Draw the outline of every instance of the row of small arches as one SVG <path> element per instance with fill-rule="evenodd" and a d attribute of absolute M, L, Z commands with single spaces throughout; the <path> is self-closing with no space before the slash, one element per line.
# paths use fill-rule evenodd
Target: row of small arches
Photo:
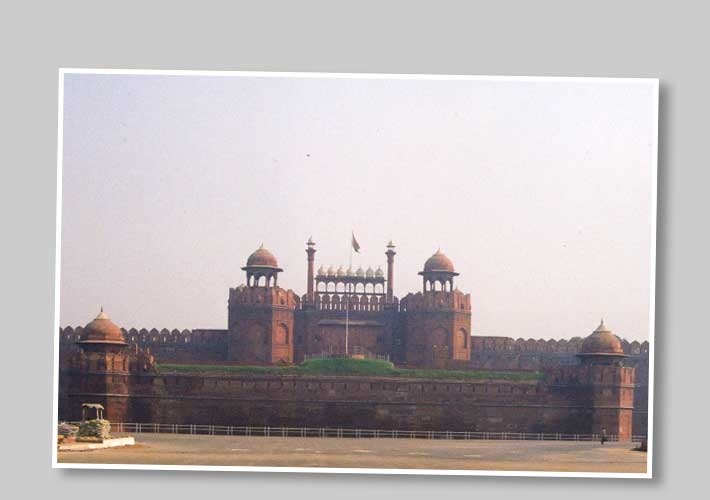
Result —
<path fill-rule="evenodd" d="M 315 298 L 316 309 L 327 310 L 345 311 L 347 309 L 351 311 L 368 311 L 370 312 L 383 310 L 386 301 L 384 296 L 360 296 L 356 295 L 348 297 L 339 295 L 318 294 Z"/>

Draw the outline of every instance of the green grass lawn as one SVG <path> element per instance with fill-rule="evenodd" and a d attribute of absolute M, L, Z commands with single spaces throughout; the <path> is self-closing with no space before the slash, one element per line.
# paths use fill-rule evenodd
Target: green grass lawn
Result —
<path fill-rule="evenodd" d="M 162 373 L 176 372 L 181 373 L 219 372 L 254 374 L 295 375 L 356 375 L 442 379 L 496 379 L 519 380 L 536 380 L 541 378 L 542 374 L 538 372 L 490 371 L 427 369 L 412 369 L 396 368 L 391 362 L 380 360 L 361 360 L 349 358 L 310 359 L 299 365 L 287 366 L 259 366 L 223 365 L 167 364 L 158 364 L 158 370 Z"/>

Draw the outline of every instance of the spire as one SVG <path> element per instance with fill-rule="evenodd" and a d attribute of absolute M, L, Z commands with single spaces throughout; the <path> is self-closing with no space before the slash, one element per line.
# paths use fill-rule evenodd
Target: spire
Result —
<path fill-rule="evenodd" d="M 599 325 L 596 329 L 595 332 L 610 332 L 611 330 L 605 325 L 603 317 L 602 317 Z"/>

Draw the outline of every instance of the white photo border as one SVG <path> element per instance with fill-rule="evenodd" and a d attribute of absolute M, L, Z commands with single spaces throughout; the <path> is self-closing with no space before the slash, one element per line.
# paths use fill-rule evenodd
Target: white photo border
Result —
<path fill-rule="evenodd" d="M 204 70 L 111 69 L 101 68 L 59 68 L 58 76 L 57 157 L 56 228 L 54 322 L 53 410 L 51 426 L 52 442 L 52 468 L 59 469 L 168 470 L 203 471 L 218 471 L 322 473 L 413 475 L 541 477 L 618 478 L 652 479 L 653 447 L 654 370 L 657 215 L 658 140 L 659 108 L 659 78 L 569 77 L 527 76 L 407 74 L 244 71 Z M 653 113 L 655 132 L 652 159 L 651 227 L 653 231 L 650 252 L 649 375 L 647 451 L 647 469 L 645 473 L 630 473 L 470 470 L 350 468 L 227 466 L 118 464 L 58 463 L 57 458 L 58 387 L 60 306 L 61 240 L 63 149 L 64 77 L 68 74 L 123 75 L 242 77 L 282 77 L 302 78 L 418 80 L 510 82 L 574 82 L 597 83 L 644 83 L 653 85 L 656 98 Z"/>

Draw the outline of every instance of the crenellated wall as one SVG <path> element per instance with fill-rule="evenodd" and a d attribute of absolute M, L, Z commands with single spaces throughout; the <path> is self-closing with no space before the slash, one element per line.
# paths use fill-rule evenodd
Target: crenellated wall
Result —
<path fill-rule="evenodd" d="M 471 361 L 451 364 L 449 368 L 497 371 L 548 371 L 555 368 L 576 367 L 579 361 L 576 355 L 583 339 L 575 338 L 569 340 L 515 339 L 507 337 L 482 337 L 472 336 L 471 341 Z M 227 363 L 227 330 L 195 330 L 139 329 L 123 330 L 126 341 L 132 347 L 137 346 L 150 352 L 161 363 L 218 364 Z M 394 311 L 379 313 L 352 313 L 351 318 L 355 321 L 350 333 L 362 345 L 373 353 L 385 353 L 390 345 L 393 361 L 404 359 L 397 356 L 401 334 L 397 323 L 400 316 Z M 300 363 L 307 352 L 327 352 L 328 345 L 343 341 L 342 320 L 340 324 L 330 324 L 333 320 L 333 313 L 324 314 L 321 310 L 298 311 L 295 320 L 295 332 L 312 332 L 316 334 L 294 339 L 294 361 Z M 647 433 L 648 383 L 648 343 L 622 341 L 623 350 L 629 357 L 625 359 L 624 364 L 635 368 L 633 412 L 633 434 L 642 435 Z M 80 337 L 83 328 L 60 328 L 60 366 L 66 366 L 72 355 L 79 350 L 75 343 Z M 389 331 L 393 332 L 394 338 L 387 337 Z M 316 337 L 323 345 L 315 345 Z"/>
<path fill-rule="evenodd" d="M 170 363 L 209 364 L 227 362 L 227 330 L 218 329 L 170 330 L 164 328 L 160 330 L 155 328 L 149 329 L 143 328 L 139 329 L 133 328 L 127 329 L 121 328 L 126 342 L 131 346 L 137 346 L 142 349 L 149 349 L 161 362 Z M 60 347 L 60 362 L 78 350 L 75 342 L 79 340 L 83 331 L 83 327 L 69 327 L 59 329 Z"/>
<path fill-rule="evenodd" d="M 439 291 L 432 291 L 411 293 L 404 297 L 400 302 L 400 311 L 404 313 L 409 312 L 439 310 L 439 309 L 450 310 L 471 311 L 471 299 L 470 294 L 465 294 L 457 289 L 451 292 Z"/>
<path fill-rule="evenodd" d="M 579 350 L 584 339 L 579 337 L 574 337 L 570 339 L 528 339 L 497 336 L 474 336 L 472 340 L 473 352 L 480 354 L 493 353 L 500 355 L 515 353 L 540 353 L 563 354 L 576 354 Z M 636 341 L 630 342 L 621 338 L 622 346 L 626 355 L 634 356 L 647 356 L 649 349 L 648 341 L 641 342 Z"/>

